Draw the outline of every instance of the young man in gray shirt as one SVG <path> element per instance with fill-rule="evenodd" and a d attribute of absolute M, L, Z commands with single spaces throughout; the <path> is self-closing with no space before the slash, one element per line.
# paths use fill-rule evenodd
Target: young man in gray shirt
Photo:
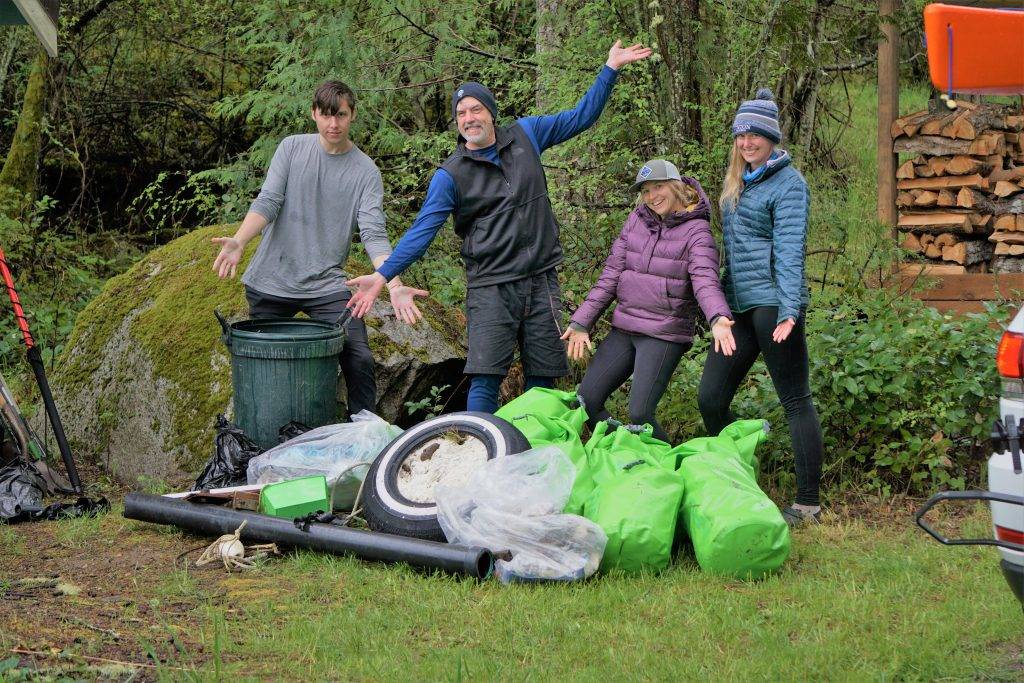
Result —
<path fill-rule="evenodd" d="M 356 102 L 352 89 L 338 81 L 326 81 L 314 93 L 311 113 L 318 133 L 285 137 L 275 152 L 261 190 L 234 236 L 212 238 L 221 248 L 212 266 L 221 278 L 234 277 L 246 243 L 262 232 L 263 237 L 243 277 L 250 317 L 290 317 L 301 311 L 316 320 L 335 322 L 351 298 L 344 271 L 355 226 L 374 267 L 381 265 L 392 252 L 385 228 L 382 176 L 373 161 L 350 140 L 349 129 L 355 118 Z M 347 325 L 347 338 L 339 360 L 347 387 L 349 414 L 376 407 L 376 391 L 373 358 L 369 348 L 365 323 L 355 318 Z M 403 286 L 397 276 L 388 283 L 396 317 L 412 325 L 422 317 L 413 299 L 428 292 Z"/>

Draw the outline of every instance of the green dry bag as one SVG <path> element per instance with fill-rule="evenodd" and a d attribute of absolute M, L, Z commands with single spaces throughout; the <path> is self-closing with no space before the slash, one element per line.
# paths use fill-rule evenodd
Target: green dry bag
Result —
<path fill-rule="evenodd" d="M 765 436 L 766 423 L 759 420 L 745 420 L 732 423 L 719 436 L 694 439 L 673 449 L 672 453 L 681 459 L 678 471 L 685 483 L 683 502 L 683 523 L 692 542 L 697 562 L 705 572 L 740 578 L 760 578 L 778 569 L 788 557 L 790 549 L 789 530 L 777 507 L 757 485 L 755 471 L 756 462 L 754 451 Z"/>
<path fill-rule="evenodd" d="M 649 457 L 631 462 L 602 478 L 593 490 L 584 507 L 584 516 L 601 526 L 608 538 L 601 564 L 603 570 L 616 568 L 629 572 L 638 572 L 643 570 L 658 571 L 665 569 L 671 560 L 681 502 L 684 494 L 682 477 L 677 473 L 663 467 Z"/>
<path fill-rule="evenodd" d="M 577 476 L 565 512 L 571 514 L 582 514 L 583 507 L 598 481 L 614 476 L 624 466 L 632 462 L 649 458 L 657 459 L 658 455 L 668 451 L 668 445 L 651 437 L 649 428 L 637 433 L 621 425 L 616 420 L 598 422 L 591 437 L 584 446 L 585 454 L 581 462 L 574 462 L 577 468 Z"/>
<path fill-rule="evenodd" d="M 560 418 L 548 417 L 537 414 L 528 414 L 515 417 L 509 421 L 528 439 L 532 448 L 536 448 L 547 445 L 552 445 L 557 447 L 567 455 L 577 469 L 585 465 L 585 453 L 584 446 L 577 431 L 570 425 Z"/>
<path fill-rule="evenodd" d="M 579 435 L 587 418 L 586 413 L 575 393 L 540 387 L 535 387 L 502 406 L 494 415 L 511 422 L 516 418 L 523 415 L 538 415 L 551 418 L 557 418 L 569 425 Z"/>

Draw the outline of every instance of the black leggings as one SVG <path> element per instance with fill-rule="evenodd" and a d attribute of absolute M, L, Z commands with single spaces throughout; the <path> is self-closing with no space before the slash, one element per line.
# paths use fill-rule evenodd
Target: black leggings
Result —
<path fill-rule="evenodd" d="M 737 315 L 732 329 L 736 344 L 736 352 L 728 357 L 709 349 L 698 392 L 698 405 L 707 431 L 714 436 L 735 419 L 730 409 L 730 405 L 740 384 L 759 355 L 762 354 L 788 422 L 795 458 L 797 485 L 796 503 L 804 505 L 818 505 L 823 449 L 822 433 L 819 419 L 813 404 L 809 384 L 808 354 L 804 331 L 804 315 L 800 316 L 788 338 L 780 344 L 772 341 L 772 333 L 776 327 L 777 307 L 758 307 Z"/>
<path fill-rule="evenodd" d="M 604 405 L 608 397 L 632 375 L 633 379 L 629 399 L 629 421 L 633 424 L 650 423 L 653 427 L 653 437 L 667 441 L 669 437 L 655 419 L 655 410 L 681 357 L 692 345 L 665 341 L 644 335 L 627 333 L 614 328 L 599 346 L 587 369 L 578 391 L 588 415 L 588 423 L 592 430 L 597 422 L 608 419 L 610 415 Z"/>

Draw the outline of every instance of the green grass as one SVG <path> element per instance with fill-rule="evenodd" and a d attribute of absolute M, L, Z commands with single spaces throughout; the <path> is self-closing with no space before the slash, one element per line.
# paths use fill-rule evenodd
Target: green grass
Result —
<path fill-rule="evenodd" d="M 257 572 L 225 579 L 226 602 L 209 602 L 203 610 L 205 652 L 221 652 L 195 674 L 201 679 L 241 675 L 260 679 L 409 680 L 594 680 L 598 679 L 831 680 L 933 679 L 943 677 L 1012 679 L 1024 664 L 1018 651 L 1022 614 L 998 571 L 996 554 L 992 549 L 944 548 L 908 525 L 875 527 L 854 519 L 796 533 L 793 555 L 782 573 L 763 582 L 747 583 L 704 575 L 690 559 L 657 576 L 609 575 L 578 585 L 503 585 L 421 573 L 400 565 L 391 567 L 310 553 L 296 553 Z M 985 515 L 974 516 L 970 530 L 987 534 Z"/>

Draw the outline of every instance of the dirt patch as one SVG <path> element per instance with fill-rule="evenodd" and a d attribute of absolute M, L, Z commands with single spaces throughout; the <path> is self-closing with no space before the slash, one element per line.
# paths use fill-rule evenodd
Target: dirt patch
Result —
<path fill-rule="evenodd" d="M 212 656 L 202 640 L 206 603 L 220 600 L 227 592 L 222 582 L 230 576 L 220 568 L 186 568 L 195 557 L 211 540 L 122 518 L 118 508 L 98 518 L 0 526 L 0 578 L 0 660 L 9 670 L 0 672 L 0 679 L 12 678 L 12 671 L 26 677 L 40 674 L 56 677 L 155 680 L 160 674 L 180 679 L 182 672 L 200 665 Z M 89 495 L 103 494 L 113 501 L 121 501 L 124 492 L 110 486 L 89 486 Z M 95 472 L 82 471 L 84 481 L 97 481 Z"/>

